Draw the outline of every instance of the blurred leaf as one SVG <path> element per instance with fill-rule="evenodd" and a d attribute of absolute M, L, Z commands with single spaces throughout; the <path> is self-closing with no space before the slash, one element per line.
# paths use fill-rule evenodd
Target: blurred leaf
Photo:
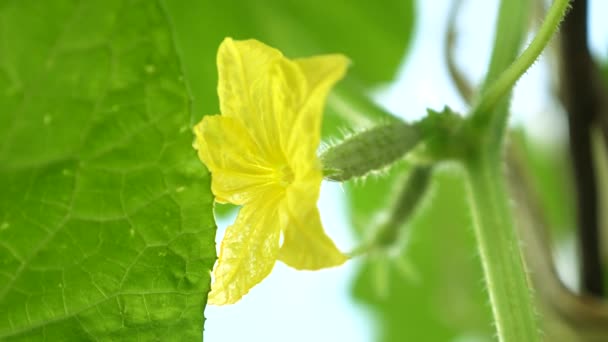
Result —
<path fill-rule="evenodd" d="M 413 32 L 414 16 L 414 0 L 397 0 L 383 1 L 381 7 L 376 3 L 362 0 L 348 1 L 342 0 L 329 2 L 320 0 L 301 1 L 293 0 L 265 0 L 253 2 L 239 0 L 205 1 L 164 1 L 175 28 L 175 35 L 181 54 L 188 83 L 195 98 L 194 106 L 197 120 L 205 113 L 215 113 L 219 109 L 216 91 L 217 77 L 215 58 L 217 47 L 224 38 L 230 36 L 236 39 L 254 38 L 276 47 L 292 58 L 318 54 L 339 53 L 346 55 L 354 62 L 349 73 L 365 88 L 392 80 L 396 71 L 404 56 Z"/>
<path fill-rule="evenodd" d="M 545 218 L 552 231 L 559 234 L 570 232 L 576 226 L 575 211 L 576 206 L 574 202 L 575 198 L 572 181 L 571 169 L 566 142 L 560 146 L 541 146 L 521 129 L 511 131 L 510 141 L 527 167 L 533 186 L 534 196 L 538 196 Z"/>
<path fill-rule="evenodd" d="M 378 341 L 446 341 L 464 336 L 475 337 L 481 340 L 489 340 L 492 335 L 491 315 L 486 293 L 483 287 L 481 266 L 477 258 L 469 207 L 466 202 L 464 183 L 460 173 L 450 169 L 441 168 L 435 172 L 432 188 L 412 221 L 404 226 L 409 235 L 407 245 L 393 258 L 405 258 L 413 267 L 418 276 L 418 281 L 408 279 L 398 268 L 398 262 L 385 259 L 368 258 L 355 284 L 354 296 L 377 313 L 381 334 Z M 352 216 L 360 234 L 364 235 L 372 229 L 392 196 L 391 189 L 396 188 L 395 183 L 404 180 L 403 173 L 407 167 L 401 166 L 390 173 L 389 178 L 371 179 L 363 184 L 349 187 L 353 205 Z M 388 268 L 386 293 L 378 284 L 386 276 L 376 271 L 383 267 Z"/>
<path fill-rule="evenodd" d="M 181 79 L 181 71 L 164 14 L 156 2 L 111 0 L 105 1 L 15 1 L 4 1 L 0 8 L 0 190 L 0 339 L 10 341 L 154 340 L 177 341 L 202 339 L 203 311 L 210 282 L 209 271 L 215 259 L 214 237 L 215 233 L 208 174 L 192 150 L 187 93 Z"/>
<path fill-rule="evenodd" d="M 221 203 L 215 202 L 214 205 L 214 214 L 220 217 L 226 217 L 226 216 L 235 214 L 238 210 L 239 206 L 233 205 L 235 204 L 225 203 Z"/>

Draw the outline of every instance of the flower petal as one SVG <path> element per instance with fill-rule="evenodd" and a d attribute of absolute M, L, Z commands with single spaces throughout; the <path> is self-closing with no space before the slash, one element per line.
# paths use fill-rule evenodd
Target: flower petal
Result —
<path fill-rule="evenodd" d="M 294 129 L 294 124 L 299 113 L 299 109 L 306 98 L 308 91 L 306 79 L 296 64 L 285 58 L 278 59 L 268 68 L 266 77 L 261 78 L 252 86 L 253 102 L 257 116 L 257 122 L 255 138 L 264 153 L 266 158 L 278 164 L 287 164 L 287 156 L 290 152 L 286 148 Z M 301 144 L 309 145 L 309 141 L 300 141 Z"/>
<path fill-rule="evenodd" d="M 284 57 L 281 52 L 256 40 L 246 40 L 236 41 L 231 38 L 226 38 L 220 45 L 217 56 L 218 76 L 218 93 L 220 101 L 220 108 L 222 115 L 231 116 L 242 120 L 245 126 L 256 131 L 254 137 L 263 127 L 259 123 L 260 112 L 255 104 L 255 99 L 253 93 L 254 85 L 264 78 L 268 77 L 269 70 L 274 63 Z"/>
<path fill-rule="evenodd" d="M 349 258 L 342 253 L 338 249 L 331 239 L 324 233 L 322 226 L 318 210 L 315 206 L 303 213 L 293 215 L 289 209 L 283 207 L 282 216 L 282 227 L 286 227 L 283 232 L 283 244 L 280 249 L 279 260 L 296 269 L 314 270 L 341 265 Z"/>
<path fill-rule="evenodd" d="M 243 205 L 249 202 L 254 198 L 262 196 L 268 191 L 273 191 L 275 186 L 273 182 L 273 171 L 262 157 L 256 144 L 240 121 L 230 117 L 216 115 L 212 116 L 205 116 L 201 122 L 195 126 L 194 130 L 196 137 L 195 147 L 197 148 L 199 157 L 212 172 L 212 190 L 219 202 L 228 202 L 239 205 Z"/>
<path fill-rule="evenodd" d="M 335 54 L 299 59 L 292 61 L 284 57 L 281 52 L 256 40 L 235 41 L 227 37 L 220 46 L 217 58 L 219 75 L 218 92 L 220 99 L 220 108 L 223 115 L 238 118 L 249 131 L 260 148 L 260 153 L 268 160 L 279 163 L 287 163 L 291 160 L 313 160 L 320 140 L 320 130 L 323 108 L 329 90 L 344 74 L 349 61 L 345 56 Z"/>
<path fill-rule="evenodd" d="M 337 54 L 331 55 L 324 55 L 293 60 L 299 67 L 307 82 L 307 90 L 306 99 L 302 102 L 297 119 L 292 128 L 294 133 L 291 137 L 289 147 L 290 151 L 294 150 L 301 146 L 301 141 L 305 139 L 310 142 L 306 144 L 314 147 L 315 154 L 320 140 L 321 122 L 322 116 L 327 97 L 331 89 L 335 83 L 344 77 L 349 61 L 345 56 Z"/>
<path fill-rule="evenodd" d="M 281 226 L 283 230 L 283 243 L 278 259 L 295 268 L 312 270 L 336 266 L 345 262 L 348 258 L 340 252 L 333 242 L 324 232 L 316 204 L 319 195 L 322 176 L 318 170 L 317 173 L 309 173 L 308 178 L 294 182 L 288 190 L 280 208 Z"/>
<path fill-rule="evenodd" d="M 346 57 L 339 55 L 327 55 L 292 61 L 286 58 L 275 60 L 273 64 L 268 67 L 268 76 L 259 78 L 252 88 L 255 109 L 261 127 L 256 135 L 256 140 L 268 159 L 282 162 L 290 165 L 292 169 L 300 167 L 296 164 L 304 163 L 303 167 L 310 167 L 310 163 L 316 161 L 316 153 L 320 140 L 320 129 L 324 105 L 330 89 L 344 74 L 348 63 Z"/>
<path fill-rule="evenodd" d="M 233 117 L 241 121 L 246 128 L 250 131 L 251 135 L 260 148 L 261 154 L 266 160 L 284 162 L 280 148 L 276 125 L 275 113 L 269 108 L 270 102 L 266 100 L 259 102 L 260 87 L 264 85 L 264 98 L 273 97 L 272 93 L 268 91 L 265 86 L 270 76 L 270 71 L 278 61 L 285 59 L 281 52 L 256 40 L 235 41 L 227 37 L 220 46 L 217 57 L 217 61 L 219 77 L 218 82 L 218 93 L 220 100 L 220 109 L 223 115 Z"/>
<path fill-rule="evenodd" d="M 276 261 L 279 250 L 280 230 L 278 213 L 276 208 L 277 204 L 276 200 L 262 203 L 261 205 L 247 205 L 241 209 L 234 224 L 227 229 L 221 245 L 218 263 L 214 271 L 214 280 L 209 296 L 208 303 L 217 305 L 232 304 L 239 300 L 270 273 Z"/>
<path fill-rule="evenodd" d="M 298 168 L 297 164 L 304 162 L 305 166 L 310 167 L 309 163 L 316 160 L 316 153 L 320 140 L 321 121 L 326 98 L 332 86 L 344 75 L 348 62 L 345 56 L 339 55 L 327 55 L 293 61 L 283 58 L 276 61 L 269 69 L 268 77 L 259 79 L 253 88 L 254 96 L 265 132 L 258 136 L 265 137 L 260 143 L 264 150 L 281 149 L 285 160 L 293 168 Z"/>
<path fill-rule="evenodd" d="M 295 59 L 294 61 L 301 69 L 308 82 L 308 87 L 311 93 L 320 92 L 318 95 L 325 97 L 332 86 L 343 77 L 350 62 L 346 56 L 339 54 L 330 54 L 304 58 Z"/>

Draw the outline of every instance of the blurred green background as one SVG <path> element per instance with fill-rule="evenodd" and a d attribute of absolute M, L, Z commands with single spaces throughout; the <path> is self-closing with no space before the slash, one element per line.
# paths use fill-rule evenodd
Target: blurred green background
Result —
<path fill-rule="evenodd" d="M 205 115 L 218 113 L 216 51 L 224 37 L 259 39 L 293 57 L 342 52 L 353 61 L 349 73 L 329 98 L 322 128 L 325 141 L 391 119 L 372 105 L 378 101 L 390 111 L 409 120 L 424 115 L 424 106 L 454 105 L 459 110 L 467 109 L 447 79 L 442 57 L 449 1 L 384 0 L 380 1 L 178 0 L 136 1 L 7 0 L 0 2 L 0 303 L 0 340 L 36 340 L 56 338 L 70 340 L 196 340 L 202 336 L 203 310 L 214 256 L 215 229 L 208 175 L 192 151 L 190 127 Z M 436 170 L 430 191 L 414 218 L 404 226 L 408 241 L 388 251 L 357 260 L 350 290 L 353 302 L 365 309 L 369 327 L 352 328 L 371 331 L 373 341 L 484 341 L 493 338 L 491 315 L 475 245 L 462 176 L 457 169 L 449 165 Z M 527 129 L 519 128 L 511 139 L 520 148 L 551 227 L 557 227 L 556 240 L 565 241 L 574 222 L 564 136 L 539 142 Z M 405 161 L 383 175 L 345 186 L 346 210 L 355 241 L 368 237 L 411 168 Z M 467 29 L 487 32 L 488 41 L 472 42 L 463 31 L 464 49 L 473 47 L 474 60 L 459 60 L 473 82 L 480 83 L 488 63 L 497 1 L 471 13 L 488 17 Z M 277 322 L 263 320 L 265 308 L 259 307 L 260 329 L 272 329 Z M 436 46 L 433 57 L 411 49 L 418 46 Z M 402 270 L 398 258 L 410 264 L 415 277 Z M 416 52 L 417 72 L 405 71 Z M 404 102 L 415 97 L 417 89 L 427 90 L 426 98 Z M 217 215 L 228 218 L 234 208 L 222 208 Z M 532 121 L 521 118 L 514 126 L 530 126 Z M 298 307 L 284 307 L 286 319 Z M 228 323 L 238 329 L 240 323 L 224 316 Z M 324 341 L 324 331 L 319 328 L 317 341 Z M 316 329 L 302 320 L 301 329 Z M 433 79 L 439 69 L 444 78 Z M 319 302 L 319 316 L 325 311 Z"/>

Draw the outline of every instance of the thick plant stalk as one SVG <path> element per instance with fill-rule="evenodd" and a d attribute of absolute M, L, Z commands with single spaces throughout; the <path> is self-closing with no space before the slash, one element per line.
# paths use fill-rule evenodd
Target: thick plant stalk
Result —
<path fill-rule="evenodd" d="M 522 54 L 487 87 L 473 109 L 469 123 L 479 138 L 477 142 L 479 147 L 464 161 L 467 173 L 469 192 L 473 213 L 477 241 L 499 340 L 508 342 L 515 341 L 541 341 L 541 335 L 536 315 L 532 287 L 527 275 L 522 252 L 513 222 L 502 167 L 502 143 L 505 132 L 508 110 L 497 110 L 497 106 L 507 97 L 516 82 L 538 57 L 556 31 L 568 8 L 569 0 L 555 0 L 536 36 Z"/>
<path fill-rule="evenodd" d="M 481 157 L 467 161 L 466 168 L 474 222 L 474 227 L 486 284 L 488 290 L 498 336 L 500 341 L 540 341 L 540 334 L 532 296 L 532 288 L 527 276 L 519 243 L 514 226 L 500 161 L 499 157 L 487 158 Z"/>
<path fill-rule="evenodd" d="M 535 37 L 530 44 L 523 52 L 496 80 L 493 84 L 488 87 L 474 107 L 473 111 L 474 119 L 478 121 L 484 121 L 484 118 L 490 117 L 494 120 L 506 121 L 502 118 L 494 118 L 493 111 L 497 104 L 509 94 L 512 88 L 517 81 L 536 60 L 542 52 L 558 28 L 560 23 L 564 17 L 569 5 L 569 0 L 555 0 L 550 8 L 544 21 Z M 504 128 L 503 124 L 498 128 Z"/>

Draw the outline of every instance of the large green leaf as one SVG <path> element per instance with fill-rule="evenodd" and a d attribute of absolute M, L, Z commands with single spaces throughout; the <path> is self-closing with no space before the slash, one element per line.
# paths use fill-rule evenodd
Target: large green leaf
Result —
<path fill-rule="evenodd" d="M 215 233 L 208 173 L 197 159 L 191 144 L 189 101 L 166 17 L 158 3 L 144 0 L 55 1 L 13 0 L 0 3 L 0 203 L 0 340 L 21 341 L 144 340 L 181 341 L 202 339 L 203 312 L 209 285 L 209 271 L 215 259 L 214 237 Z"/>

